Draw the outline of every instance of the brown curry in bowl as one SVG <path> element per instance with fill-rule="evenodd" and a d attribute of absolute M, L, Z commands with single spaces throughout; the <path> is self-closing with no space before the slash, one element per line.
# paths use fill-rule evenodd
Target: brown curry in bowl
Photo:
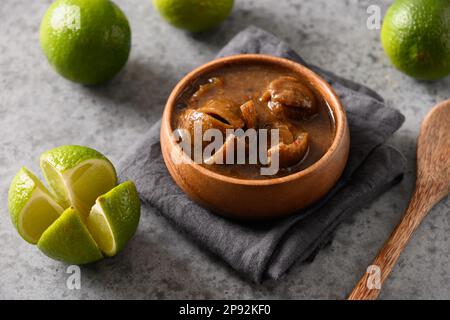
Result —
<path fill-rule="evenodd" d="M 318 161 L 329 149 L 335 137 L 335 124 L 333 114 L 326 100 L 315 91 L 313 87 L 298 74 L 287 68 L 278 65 L 259 63 L 250 63 L 242 65 L 228 65 L 201 76 L 182 92 L 178 98 L 172 119 L 173 128 L 184 129 L 194 137 L 194 126 L 200 122 L 203 132 L 209 129 L 218 129 L 226 136 L 227 129 L 242 130 L 254 129 L 258 132 L 263 129 L 272 130 L 277 128 L 279 138 L 274 141 L 269 134 L 267 150 L 268 163 L 259 162 L 251 164 L 249 160 L 242 164 L 229 164 L 225 161 L 216 161 L 224 156 L 220 149 L 215 151 L 212 157 L 202 161 L 202 166 L 219 174 L 235 178 L 255 180 L 282 177 L 303 170 Z M 261 175 L 260 167 L 268 165 L 274 152 L 279 155 L 279 169 L 275 175 Z M 226 152 L 229 143 L 237 144 L 235 140 L 225 139 L 221 150 Z"/>
<path fill-rule="evenodd" d="M 218 59 L 205 64 L 188 73 L 176 86 L 168 98 L 161 123 L 161 150 L 167 169 L 174 181 L 189 197 L 200 205 L 222 215 L 239 219 L 264 219 L 277 218 L 295 212 L 314 203 L 330 191 L 339 179 L 346 165 L 350 146 L 350 137 L 345 111 L 339 99 L 329 84 L 312 71 L 302 65 L 286 59 L 264 55 L 243 54 Z M 245 136 L 240 136 L 239 131 L 247 133 L 252 131 L 257 132 L 258 148 L 258 162 L 242 161 L 247 164 L 228 164 L 228 154 L 231 160 L 242 160 L 242 149 L 252 151 L 254 144 Z M 219 134 L 220 138 L 215 151 L 210 153 L 211 139 L 195 140 L 198 136 L 206 137 L 211 130 Z M 273 166 L 278 160 L 279 168 L 275 175 L 264 175 L 263 171 Z M 270 132 L 265 149 L 259 144 L 264 138 L 264 132 Z M 188 152 L 192 142 L 192 130 L 194 137 L 194 154 Z M 234 143 L 238 144 L 239 149 L 231 148 Z M 226 131 L 236 131 L 227 137 Z M 227 161 L 220 165 L 225 155 Z M 200 135 L 198 128 L 202 123 Z"/>

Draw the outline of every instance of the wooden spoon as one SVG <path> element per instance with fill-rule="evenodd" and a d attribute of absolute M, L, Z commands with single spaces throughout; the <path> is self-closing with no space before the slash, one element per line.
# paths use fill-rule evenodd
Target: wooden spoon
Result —
<path fill-rule="evenodd" d="M 450 193 L 450 99 L 435 106 L 424 120 L 421 129 L 418 139 L 417 152 L 417 177 L 415 189 L 409 205 L 402 219 L 380 251 L 373 264 L 368 268 L 366 273 L 360 280 L 348 298 L 350 300 L 376 299 L 380 293 L 381 287 L 388 276 L 413 233 L 434 205 Z"/>

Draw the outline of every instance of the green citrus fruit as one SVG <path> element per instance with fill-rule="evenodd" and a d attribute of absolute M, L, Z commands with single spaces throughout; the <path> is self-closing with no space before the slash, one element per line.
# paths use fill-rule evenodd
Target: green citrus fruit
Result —
<path fill-rule="evenodd" d="M 21 236 L 28 242 L 38 245 L 39 249 L 49 257 L 71 264 L 86 264 L 103 258 L 103 253 L 108 256 L 113 256 L 122 250 L 135 233 L 140 219 L 140 201 L 134 182 L 128 181 L 117 186 L 116 172 L 110 161 L 99 152 L 87 147 L 71 145 L 56 148 L 42 154 L 40 164 L 51 191 L 44 186 L 35 175 L 25 168 L 21 169 L 12 180 L 8 196 L 8 204 L 11 220 Z"/>
<path fill-rule="evenodd" d="M 117 183 L 116 171 L 110 161 L 103 155 L 97 151 L 87 147 L 74 145 L 70 146 L 62 146 L 43 153 L 40 158 L 40 166 L 49 185 L 54 192 L 55 196 L 62 207 L 66 208 L 72 206 L 82 213 L 87 216 L 96 199 L 101 195 L 112 189 Z"/>
<path fill-rule="evenodd" d="M 162 0 L 153 0 L 153 3 L 160 13 L 169 23 L 178 28 L 184 29 L 191 32 L 198 32 L 207 30 L 223 22 L 229 15 L 232 9 L 234 2 L 234 0 Z"/>
<path fill-rule="evenodd" d="M 382 44 L 387 54 L 395 66 L 403 72 L 415 78 L 425 80 L 437 80 L 450 74 L 450 0 L 396 0 L 387 11 L 383 24 L 381 35 Z"/>
<path fill-rule="evenodd" d="M 93 262 L 103 258 L 103 256 L 99 248 L 83 221 L 82 214 L 73 208 L 68 208 L 42 235 L 38 243 L 38 247 L 43 253 L 52 258 L 70 264 L 75 264 L 79 265 Z"/>
<path fill-rule="evenodd" d="M 49 8 L 43 18 L 40 29 L 40 40 L 41 46 L 48 60 L 58 73 L 70 80 L 84 84 L 98 84 L 109 80 L 123 68 L 128 58 L 131 45 L 131 31 L 126 17 L 119 7 L 109 0 L 57 0 Z"/>
<path fill-rule="evenodd" d="M 129 181 L 119 185 L 107 193 L 101 196 L 96 200 L 96 204 L 92 208 L 87 220 L 87 226 L 100 248 L 106 255 L 111 256 L 122 250 L 136 231 L 140 217 L 140 202 L 136 188 L 133 182 Z"/>
<path fill-rule="evenodd" d="M 11 220 L 21 236 L 27 241 L 33 244 L 37 243 L 42 234 L 60 215 L 64 209 L 55 201 L 50 193 L 40 181 L 35 176 L 35 175 L 25 168 L 22 168 L 13 179 L 10 186 L 8 197 L 8 204 Z"/>

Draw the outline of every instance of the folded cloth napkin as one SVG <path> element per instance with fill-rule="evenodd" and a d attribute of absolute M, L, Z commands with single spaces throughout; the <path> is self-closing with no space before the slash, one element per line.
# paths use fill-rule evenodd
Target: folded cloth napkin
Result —
<path fill-rule="evenodd" d="M 225 46 L 218 57 L 244 53 L 259 53 L 283 57 L 304 64 L 319 74 L 331 84 L 339 96 L 346 110 L 351 134 L 351 148 L 349 161 L 342 177 L 338 183 L 328 195 L 311 207 L 286 218 L 275 221 L 255 223 L 243 223 L 230 220 L 214 214 L 188 199 L 173 181 L 166 168 L 162 158 L 159 139 L 160 123 L 156 123 L 123 157 L 118 165 L 121 179 L 134 179 L 142 199 L 145 213 L 145 207 L 152 206 L 157 208 L 179 228 L 188 234 L 198 243 L 226 261 L 230 266 L 251 280 L 258 282 L 267 278 L 278 279 L 297 261 L 307 260 L 324 245 L 330 241 L 334 231 L 341 221 L 362 206 L 367 204 L 399 180 L 403 172 L 405 163 L 404 157 L 396 150 L 382 144 L 400 127 L 404 120 L 404 116 L 394 109 L 385 106 L 382 98 L 371 90 L 361 85 L 338 77 L 329 72 L 308 64 L 301 58 L 285 43 L 276 37 L 256 27 L 249 27 L 240 33 Z"/>

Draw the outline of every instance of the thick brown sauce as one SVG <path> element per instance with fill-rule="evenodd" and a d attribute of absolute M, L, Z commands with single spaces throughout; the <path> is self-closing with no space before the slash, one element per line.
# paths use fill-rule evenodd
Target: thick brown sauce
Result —
<path fill-rule="evenodd" d="M 332 113 L 326 101 L 313 90 L 308 84 L 303 82 L 298 75 L 287 69 L 271 65 L 260 64 L 252 65 L 229 65 L 213 72 L 199 79 L 179 97 L 175 114 L 173 126 L 178 128 L 180 116 L 186 108 L 196 109 L 203 105 L 210 100 L 224 98 L 231 101 L 239 106 L 250 100 L 254 102 L 257 111 L 260 129 L 274 119 L 265 102 L 261 101 L 260 97 L 272 81 L 282 76 L 291 76 L 299 80 L 314 92 L 318 102 L 318 113 L 307 119 L 288 119 L 293 124 L 309 134 L 309 150 L 304 159 L 298 164 L 288 168 L 281 168 L 277 174 L 272 176 L 264 176 L 260 174 L 260 165 L 239 165 L 215 164 L 211 165 L 201 164 L 206 168 L 220 174 L 232 177 L 246 179 L 269 179 L 288 175 L 294 172 L 300 171 L 310 166 L 319 160 L 326 152 L 332 144 L 335 134 L 335 126 Z M 191 97 L 199 89 L 200 85 L 206 84 L 212 78 L 220 78 L 223 83 L 221 87 L 213 88 L 202 94 L 199 98 L 192 102 Z"/>

